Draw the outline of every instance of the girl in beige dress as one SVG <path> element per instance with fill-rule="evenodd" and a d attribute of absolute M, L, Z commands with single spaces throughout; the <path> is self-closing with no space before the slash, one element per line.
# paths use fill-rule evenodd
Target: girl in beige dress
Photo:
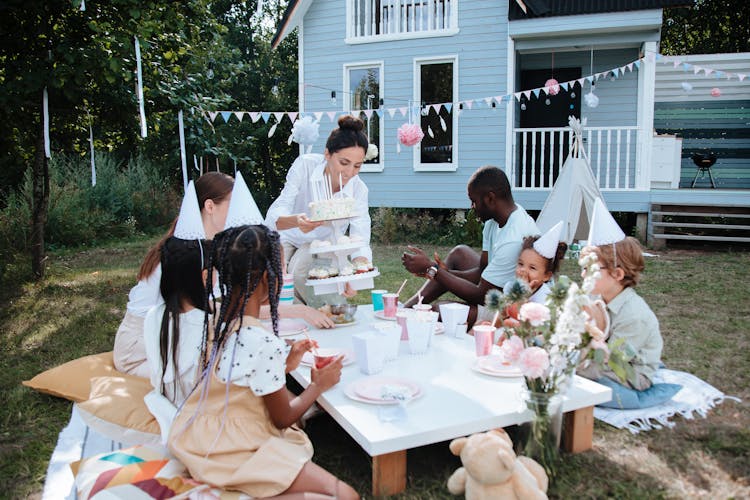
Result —
<path fill-rule="evenodd" d="M 204 325 L 200 366 L 203 371 L 197 387 L 184 403 L 171 428 L 168 444 L 173 454 L 184 463 L 195 479 L 230 490 L 237 490 L 257 498 L 359 498 L 353 488 L 312 462 L 313 448 L 305 433 L 294 425 L 320 394 L 340 381 L 341 359 L 321 369 L 312 371 L 311 384 L 297 397 L 285 388 L 285 373 L 297 368 L 303 353 L 315 346 L 310 340 L 298 341 L 290 346 L 278 337 L 278 297 L 282 284 L 282 274 L 279 235 L 264 226 L 243 226 L 229 229 L 215 235 L 209 266 L 208 283 L 212 283 L 214 274 L 218 274 L 223 300 L 219 305 L 213 296 L 213 287 L 207 287 L 210 305 L 216 313 L 215 328 Z M 263 329 L 257 319 L 261 304 L 269 301 L 274 333 Z"/>

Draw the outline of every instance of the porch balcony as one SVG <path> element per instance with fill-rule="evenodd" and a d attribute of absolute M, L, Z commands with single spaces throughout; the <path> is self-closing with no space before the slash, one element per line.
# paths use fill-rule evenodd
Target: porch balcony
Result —
<path fill-rule="evenodd" d="M 411 38 L 452 35 L 458 32 L 457 0 L 347 0 L 347 33 L 346 42 L 352 44 Z"/>
<path fill-rule="evenodd" d="M 510 176 L 511 185 L 516 189 L 550 189 L 554 184 L 571 148 L 573 137 L 572 131 L 567 127 L 544 127 L 540 128 L 515 128 L 513 132 L 512 157 L 514 161 Z M 638 126 L 583 127 L 584 148 L 594 175 L 601 190 L 620 191 L 635 190 L 639 187 L 638 150 Z"/>

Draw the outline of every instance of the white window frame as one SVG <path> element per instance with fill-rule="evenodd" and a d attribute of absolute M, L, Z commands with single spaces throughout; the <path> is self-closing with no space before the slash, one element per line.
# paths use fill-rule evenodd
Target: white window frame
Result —
<path fill-rule="evenodd" d="M 457 54 L 440 56 L 413 58 L 413 103 L 421 104 L 421 73 L 420 69 L 423 64 L 453 63 L 453 87 L 452 91 L 453 95 L 452 120 L 452 163 L 421 163 L 421 143 L 413 147 L 413 167 L 414 171 L 433 172 L 450 172 L 458 170 L 458 108 L 456 104 L 458 100 L 459 58 Z"/>
<path fill-rule="evenodd" d="M 383 99 L 384 91 L 384 60 L 373 60 L 367 61 L 351 63 L 345 63 L 343 66 L 343 79 L 345 96 L 344 105 L 344 111 L 351 112 L 350 85 L 350 70 L 365 69 L 375 67 L 379 67 L 379 99 Z M 385 167 L 385 155 L 384 132 L 385 115 L 379 117 L 379 130 L 380 144 L 377 144 L 379 152 L 379 162 L 376 164 L 363 163 L 360 172 L 382 172 Z M 381 111 L 385 112 L 384 107 L 378 106 Z"/>
<path fill-rule="evenodd" d="M 360 44 L 389 41 L 414 39 L 438 37 L 453 36 L 457 35 L 460 31 L 458 26 L 459 14 L 459 0 L 451 0 L 452 6 L 450 17 L 450 25 L 453 27 L 446 29 L 400 33 L 395 33 L 367 36 L 354 36 L 354 13 L 353 2 L 358 0 L 346 0 L 346 29 L 345 44 Z"/>

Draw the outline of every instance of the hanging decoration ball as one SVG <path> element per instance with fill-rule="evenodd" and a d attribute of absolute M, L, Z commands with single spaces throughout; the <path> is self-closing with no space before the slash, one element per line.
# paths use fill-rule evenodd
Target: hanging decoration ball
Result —
<path fill-rule="evenodd" d="M 545 100 L 545 104 L 549 106 L 551 104 L 551 100 L 548 98 L 546 99 Z"/>
<path fill-rule="evenodd" d="M 527 108 L 526 104 L 524 103 L 526 102 L 522 103 L 521 102 L 520 109 L 523 111 L 525 111 Z"/>
<path fill-rule="evenodd" d="M 720 97 L 722 94 L 721 90 L 719 88 L 715 87 L 711 89 L 710 93 L 712 97 Z"/>
<path fill-rule="evenodd" d="M 319 122 L 313 119 L 313 117 L 309 115 L 295 121 L 292 130 L 290 137 L 290 141 L 294 141 L 303 146 L 311 147 L 319 138 Z"/>
<path fill-rule="evenodd" d="M 571 99 L 575 99 L 576 98 L 576 94 L 573 90 L 570 94 L 570 97 Z"/>
<path fill-rule="evenodd" d="M 683 81 L 681 84 L 683 91 L 688 92 L 692 91 L 693 87 L 689 82 L 687 82 Z"/>
<path fill-rule="evenodd" d="M 560 86 L 558 81 L 553 78 L 549 78 L 545 83 L 545 87 L 547 88 L 548 94 L 552 95 L 556 95 L 558 94 L 560 90 Z"/>
<path fill-rule="evenodd" d="M 419 143 L 423 139 L 424 135 L 420 125 L 413 123 L 405 123 L 399 127 L 397 133 L 400 143 L 406 146 L 413 146 Z"/>
<path fill-rule="evenodd" d="M 585 94 L 584 98 L 586 105 L 590 108 L 595 108 L 599 105 L 599 100 L 598 96 L 591 91 L 589 93 Z"/>

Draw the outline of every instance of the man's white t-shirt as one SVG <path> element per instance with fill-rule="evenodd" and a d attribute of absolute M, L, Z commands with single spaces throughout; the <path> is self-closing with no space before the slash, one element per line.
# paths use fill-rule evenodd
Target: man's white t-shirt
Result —
<path fill-rule="evenodd" d="M 523 238 L 527 236 L 538 235 L 540 232 L 534 221 L 520 204 L 516 204 L 517 209 L 513 211 L 503 227 L 499 226 L 493 218 L 485 222 L 483 233 L 482 251 L 488 252 L 488 261 L 487 266 L 483 271 L 481 277 L 490 283 L 499 288 L 514 278 L 516 266 L 521 249 Z"/>

